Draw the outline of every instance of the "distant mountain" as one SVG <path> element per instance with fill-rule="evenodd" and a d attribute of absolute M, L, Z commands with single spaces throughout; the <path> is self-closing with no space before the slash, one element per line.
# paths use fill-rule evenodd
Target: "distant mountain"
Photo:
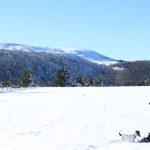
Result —
<path fill-rule="evenodd" d="M 92 50 L 76 48 L 58 48 L 42 47 L 25 45 L 21 44 L 9 43 L 0 43 L 0 49 L 11 50 L 21 51 L 32 52 L 36 52 L 43 53 L 41 52 L 57 54 L 69 57 L 79 57 L 83 59 L 85 59 L 94 63 L 100 64 L 104 64 L 107 65 L 116 63 L 117 61 L 111 58 L 107 57 Z"/>
<path fill-rule="evenodd" d="M 18 44 L 14 44 L 8 43 L 2 44 L 1 42 L 0 47 L 0 83 L 6 82 L 11 77 L 11 83 L 16 84 L 23 71 L 32 71 L 32 80 L 36 85 L 43 86 L 53 86 L 54 82 L 56 78 L 56 74 L 59 69 L 63 67 L 68 71 L 71 85 L 76 85 L 76 78 L 82 76 L 85 81 L 91 83 L 91 79 L 100 80 L 103 82 L 103 85 L 114 85 L 114 81 L 115 75 L 116 70 L 111 67 L 111 65 L 104 65 L 101 63 L 115 63 L 114 60 L 99 54 L 93 51 L 89 50 L 70 48 L 52 48 L 36 47 Z"/>

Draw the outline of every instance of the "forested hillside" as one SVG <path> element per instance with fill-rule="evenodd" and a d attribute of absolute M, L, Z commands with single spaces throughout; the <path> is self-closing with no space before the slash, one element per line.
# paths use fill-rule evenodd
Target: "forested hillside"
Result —
<path fill-rule="evenodd" d="M 18 51 L 12 50 L 14 51 L 2 49 L 0 51 L 0 81 L 1 85 L 6 86 L 26 86 L 30 85 L 39 86 L 124 86 L 129 85 L 127 86 L 146 85 L 150 85 L 150 61 L 132 61 L 134 62 L 121 61 L 118 63 L 109 66 L 103 65 L 98 64 L 87 60 L 77 56 L 71 57 L 68 55 L 62 55 L 53 53 L 39 52 L 30 52 L 18 50 Z M 67 83 L 60 83 L 62 79 Z"/>
<path fill-rule="evenodd" d="M 37 85 L 42 86 L 53 86 L 56 78 L 56 74 L 59 69 L 63 67 L 68 71 L 70 83 L 70 87 L 76 85 L 76 78 L 82 75 L 84 82 L 86 82 L 92 79 L 97 78 L 105 85 L 113 85 L 116 83 L 114 82 L 115 76 L 115 70 L 108 66 L 100 65 L 97 64 L 81 58 L 79 57 L 70 57 L 64 56 L 57 54 L 48 53 L 40 52 L 35 52 L 17 51 L 13 50 L 13 51 L 1 49 L 0 52 L 0 82 L 2 83 L 7 82 L 11 82 L 11 84 L 15 85 L 17 84 L 20 77 L 23 73 L 29 71 L 31 76 L 30 77 L 32 81 L 33 82 Z"/>
<path fill-rule="evenodd" d="M 150 85 L 150 61 L 131 61 L 133 62 L 126 61 L 122 61 L 122 62 L 112 65 L 114 67 L 118 67 L 123 69 L 119 71 L 118 72 L 116 76 L 116 86 L 117 84 L 120 85 L 146 85 Z"/>

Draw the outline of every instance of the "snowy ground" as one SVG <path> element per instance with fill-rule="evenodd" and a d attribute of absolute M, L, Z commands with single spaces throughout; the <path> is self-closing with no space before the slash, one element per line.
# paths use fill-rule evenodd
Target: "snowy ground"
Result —
<path fill-rule="evenodd" d="M 150 147 L 150 143 L 121 143 L 118 133 L 121 129 L 126 133 L 133 133 L 136 129 L 140 130 L 142 136 L 146 136 L 149 131 L 150 133 L 150 87 L 118 87 L 84 88 L 80 87 L 78 88 L 36 88 L 0 93 L 0 150 L 148 150 Z"/>

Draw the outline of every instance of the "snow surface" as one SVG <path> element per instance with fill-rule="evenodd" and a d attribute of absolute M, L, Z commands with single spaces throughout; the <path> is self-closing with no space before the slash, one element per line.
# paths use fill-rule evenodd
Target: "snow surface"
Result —
<path fill-rule="evenodd" d="M 120 142 L 119 132 L 121 129 L 125 133 L 129 134 L 134 133 L 135 130 L 140 130 L 142 136 L 147 136 L 148 132 L 150 132 L 150 104 L 149 106 L 150 98 L 150 87 L 98 87 L 100 88 L 92 87 L 77 87 L 72 88 L 34 88 L 18 90 L 14 90 L 7 92 L 0 92 L 0 150 L 148 150 L 150 146 L 150 143 L 124 143 Z"/>

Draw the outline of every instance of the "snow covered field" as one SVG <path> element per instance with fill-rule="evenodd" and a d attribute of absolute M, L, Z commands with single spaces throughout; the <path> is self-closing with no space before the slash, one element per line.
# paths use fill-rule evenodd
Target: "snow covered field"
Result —
<path fill-rule="evenodd" d="M 120 138 L 118 134 L 120 130 L 128 134 L 132 133 L 136 130 L 140 130 L 142 136 L 147 136 L 147 133 L 150 132 L 150 87 L 108 87 L 92 88 L 94 87 L 84 88 L 81 87 L 77 88 L 34 88 L 16 91 L 0 93 L 0 150 L 146 150 L 150 149 L 150 143 L 121 143 Z"/>

